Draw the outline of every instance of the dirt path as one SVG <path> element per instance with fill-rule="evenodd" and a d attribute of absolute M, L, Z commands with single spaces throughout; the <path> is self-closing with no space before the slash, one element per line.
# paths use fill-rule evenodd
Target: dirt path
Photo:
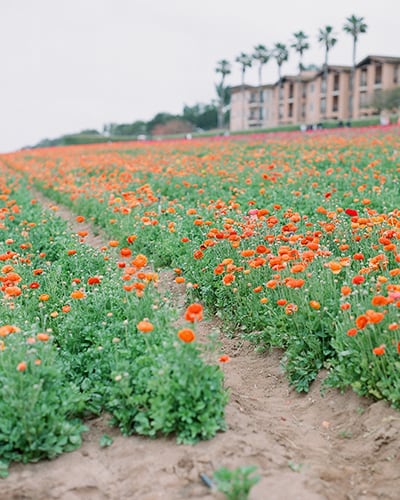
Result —
<path fill-rule="evenodd" d="M 240 340 L 220 335 L 224 350 L 233 359 L 222 366 L 231 395 L 226 414 L 228 429 L 211 440 L 193 446 L 177 445 L 173 439 L 152 440 L 140 437 L 122 437 L 117 429 L 109 428 L 106 416 L 87 423 L 91 430 L 85 434 L 83 447 L 49 462 L 11 466 L 9 478 L 1 480 L 0 499 L 60 499 L 64 500 L 131 499 L 149 500 L 202 499 L 223 498 L 210 490 L 198 479 L 201 472 L 210 475 L 222 465 L 232 468 L 242 465 L 257 465 L 262 479 L 252 490 L 250 498 L 254 500 L 378 499 L 398 499 L 400 495 L 400 414 L 382 402 L 371 402 L 352 393 L 340 394 L 334 390 L 327 391 L 323 397 L 320 393 L 321 380 L 316 381 L 307 395 L 300 395 L 290 389 L 280 367 L 281 352 L 277 351 L 264 355 L 255 353 L 251 347 Z M 182 288 L 174 283 L 172 273 L 162 272 L 161 279 L 163 292 L 178 298 L 177 307 L 183 307 Z M 215 318 L 201 322 L 200 336 L 219 329 L 219 323 Z M 74 217 L 67 209 L 60 207 L 56 214 L 69 220 L 74 231 Z M 100 448 L 99 439 L 105 433 L 113 437 L 113 444 L 107 448 Z M 94 237 L 91 232 L 86 241 L 96 247 L 105 244 L 101 236 Z M 35 193 L 35 197 L 48 206 L 49 202 Z M 80 224 L 79 230 L 93 230 Z"/>

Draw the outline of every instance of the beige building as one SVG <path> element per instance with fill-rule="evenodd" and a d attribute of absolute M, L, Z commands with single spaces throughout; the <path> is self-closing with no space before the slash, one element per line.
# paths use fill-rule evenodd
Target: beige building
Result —
<path fill-rule="evenodd" d="M 350 87 L 352 68 L 348 66 L 328 65 L 328 71 L 307 71 L 293 76 L 283 76 L 280 82 L 259 87 L 248 85 L 231 87 L 231 103 L 230 130 L 244 130 L 254 128 L 270 128 L 283 125 L 314 125 L 327 121 L 347 122 L 351 119 L 357 119 L 378 114 L 370 105 L 374 93 L 380 90 L 386 90 L 400 86 L 400 57 L 368 56 L 358 63 L 355 69 L 354 80 L 354 94 L 352 100 L 353 116 L 350 112 L 350 103 L 351 97 Z"/>

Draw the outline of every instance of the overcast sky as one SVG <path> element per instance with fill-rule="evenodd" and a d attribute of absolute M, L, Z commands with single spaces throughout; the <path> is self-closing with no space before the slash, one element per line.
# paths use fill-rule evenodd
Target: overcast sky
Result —
<path fill-rule="evenodd" d="M 364 17 L 369 32 L 360 36 L 357 53 L 357 61 L 370 54 L 400 56 L 400 0 L 120 0 L 0 0 L 0 153 L 36 143 L 42 139 L 91 128 L 101 129 L 106 122 L 129 123 L 140 119 L 148 121 L 158 112 L 181 113 L 184 104 L 207 103 L 215 98 L 216 64 L 221 58 L 233 62 L 233 71 L 225 83 L 233 85 L 240 84 L 240 67 L 233 59 L 242 51 L 251 53 L 255 45 L 263 44 L 270 48 L 277 42 L 290 43 L 294 32 L 302 30 L 310 36 L 311 48 L 304 56 L 304 63 L 323 63 L 324 53 L 316 39 L 318 29 L 329 24 L 337 30 L 339 41 L 331 51 L 329 62 L 333 64 L 351 64 L 352 39 L 341 30 L 346 18 L 352 14 Z M 277 65 L 273 60 L 263 69 L 264 83 L 277 81 Z M 296 72 L 298 61 L 297 56 L 292 50 L 289 62 L 283 66 L 283 75 Z M 257 71 L 255 67 L 246 72 L 246 83 L 257 84 Z"/>

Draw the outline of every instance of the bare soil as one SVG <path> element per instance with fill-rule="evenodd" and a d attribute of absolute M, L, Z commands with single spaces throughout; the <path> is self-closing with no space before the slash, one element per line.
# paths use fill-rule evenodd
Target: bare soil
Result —
<path fill-rule="evenodd" d="M 212 491 L 199 479 L 200 472 L 210 476 L 222 465 L 233 469 L 242 465 L 256 465 L 262 478 L 249 494 L 251 500 L 324 499 L 335 500 L 400 499 L 400 413 L 392 409 L 384 402 L 375 402 L 359 397 L 350 391 L 342 394 L 335 390 L 328 390 L 321 394 L 322 372 L 307 394 L 299 394 L 291 390 L 281 368 L 282 353 L 277 350 L 267 354 L 257 354 L 252 346 L 233 336 L 222 334 L 219 321 L 214 317 L 201 322 L 200 336 L 206 337 L 211 331 L 219 333 L 224 351 L 232 360 L 222 366 L 230 393 L 230 401 L 226 410 L 227 431 L 219 433 L 214 439 L 193 446 L 176 444 L 173 438 L 150 439 L 141 437 L 123 437 L 118 430 L 109 426 L 107 415 L 87 422 L 89 429 L 79 450 L 65 454 L 54 460 L 24 465 L 11 465 L 9 477 L 1 481 L 0 499 L 60 499 L 64 500 L 131 499 L 149 500 L 200 499 L 222 499 L 221 494 Z M 184 309 L 183 285 L 176 285 L 170 272 L 161 272 L 161 292 L 176 299 L 176 307 Z M 99 247 L 107 242 L 99 235 L 95 237 L 91 226 L 75 225 L 74 217 L 66 208 L 60 207 L 56 214 L 69 220 L 72 230 L 90 230 L 87 242 Z M 104 432 L 113 438 L 113 444 L 106 448 L 100 447 L 99 441 Z M 34 196 L 48 207 L 50 202 L 35 192 Z"/>

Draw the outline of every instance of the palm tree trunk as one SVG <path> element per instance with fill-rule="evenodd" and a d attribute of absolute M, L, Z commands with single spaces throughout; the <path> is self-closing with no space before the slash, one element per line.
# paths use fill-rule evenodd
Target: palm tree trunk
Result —
<path fill-rule="evenodd" d="M 350 85 L 349 106 L 349 118 L 350 120 L 354 118 L 354 87 L 355 73 L 356 45 L 356 41 L 354 38 L 353 45 L 353 58 L 351 74 L 350 79 L 351 77 Z"/>
<path fill-rule="evenodd" d="M 327 108 L 327 91 L 328 71 L 328 50 L 326 50 L 325 58 L 324 71 L 324 79 L 325 89 L 324 93 L 325 103 L 325 112 L 324 117 L 326 120 L 327 114 L 326 112 Z"/>
<path fill-rule="evenodd" d="M 241 126 L 242 130 L 244 130 L 245 116 L 245 102 L 244 83 L 244 77 L 245 73 L 246 72 L 242 71 L 241 94 L 242 96 L 242 105 L 241 122 Z"/>
<path fill-rule="evenodd" d="M 259 114 L 260 126 L 262 126 L 262 108 L 263 104 L 262 95 L 262 88 L 261 90 L 262 84 L 262 64 L 260 63 L 258 71 L 258 81 L 259 105 Z"/>
<path fill-rule="evenodd" d="M 223 108 L 224 100 L 224 76 L 226 75 L 223 75 L 221 80 L 220 89 L 219 103 L 218 110 L 218 128 L 223 130 L 224 126 Z"/>

